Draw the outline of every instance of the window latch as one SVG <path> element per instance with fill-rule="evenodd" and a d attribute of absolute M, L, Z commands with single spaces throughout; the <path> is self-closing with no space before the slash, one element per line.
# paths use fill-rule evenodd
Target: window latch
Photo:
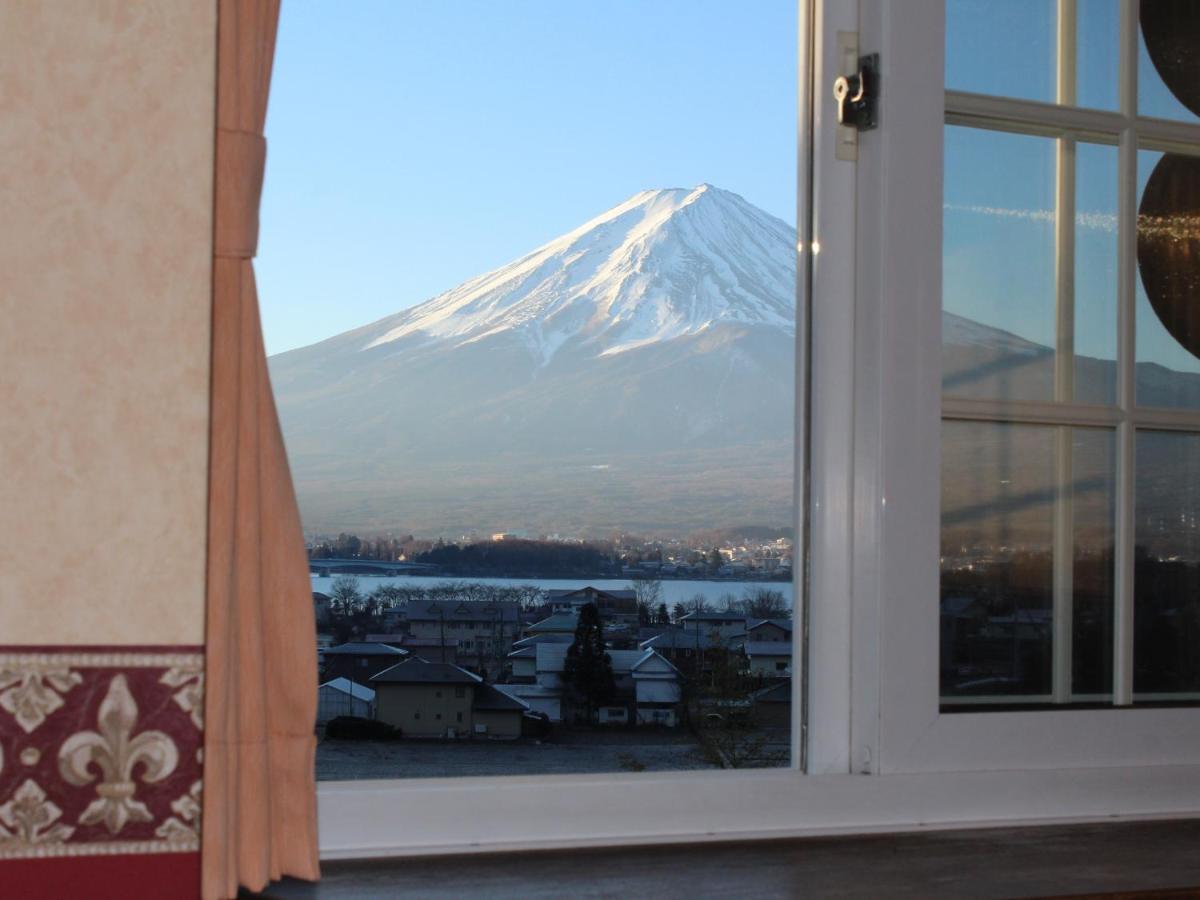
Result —
<path fill-rule="evenodd" d="M 878 123 L 879 71 L 879 53 L 858 57 L 858 71 L 853 74 L 839 76 L 834 82 L 833 93 L 838 105 L 837 117 L 839 124 L 854 128 L 858 131 L 866 131 L 876 128 Z"/>

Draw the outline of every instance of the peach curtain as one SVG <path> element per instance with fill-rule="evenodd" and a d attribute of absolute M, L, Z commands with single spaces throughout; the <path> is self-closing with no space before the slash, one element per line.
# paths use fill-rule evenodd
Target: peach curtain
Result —
<path fill-rule="evenodd" d="M 314 768 L 317 671 L 311 593 L 300 521 L 267 370 L 253 271 L 265 150 L 263 132 L 279 9 L 278 0 L 219 0 L 213 284 L 210 462 L 202 863 L 202 893 L 205 898 L 234 897 L 240 884 L 255 891 L 285 874 L 313 880 L 318 876 Z"/>

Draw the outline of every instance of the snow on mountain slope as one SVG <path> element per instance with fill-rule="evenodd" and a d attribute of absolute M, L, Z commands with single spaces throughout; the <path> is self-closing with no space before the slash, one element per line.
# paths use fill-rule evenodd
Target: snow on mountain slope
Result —
<path fill-rule="evenodd" d="M 367 327 L 363 351 L 411 336 L 461 346 L 507 331 L 520 337 L 539 364 L 546 365 L 564 343 L 577 339 L 595 356 L 616 354 L 644 345 L 700 333 L 720 323 L 770 325 L 791 333 L 794 328 L 795 230 L 732 193 L 704 184 L 693 189 L 646 190 L 512 263 L 472 279 L 428 301 Z"/>

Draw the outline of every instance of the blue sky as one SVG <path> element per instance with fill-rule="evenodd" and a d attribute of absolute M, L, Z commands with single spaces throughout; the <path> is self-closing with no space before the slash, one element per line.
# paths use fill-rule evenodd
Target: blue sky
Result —
<path fill-rule="evenodd" d="M 796 0 L 655 0 L 406 0 L 335 3 L 330 0 L 302 0 L 283 4 L 267 124 L 268 158 L 257 269 L 268 353 L 307 344 L 396 312 L 525 253 L 643 189 L 712 183 L 735 192 L 790 223 L 795 223 Z"/>
<path fill-rule="evenodd" d="M 1055 143 L 1052 139 L 949 127 L 946 135 L 943 290 L 946 309 L 1048 346 L 1054 345 L 1054 269 Z M 1045 0 L 956 0 L 947 6 L 947 87 L 1052 102 L 1055 90 L 1055 3 Z M 1076 351 L 1082 355 L 1116 359 L 1116 258 L 1117 153 L 1115 147 L 1080 144 L 1077 157 L 1076 294 Z M 1118 108 L 1118 5 L 1116 0 L 1080 0 L 1079 9 L 1078 98 L 1081 105 L 1105 109 Z M 1156 362 L 1181 371 L 1200 372 L 1200 363 L 1161 327 L 1138 284 L 1137 359 Z M 1139 67 L 1139 111 L 1147 116 L 1196 121 L 1162 84 L 1142 46 Z M 1144 150 L 1139 156 L 1139 195 L 1160 154 Z"/>

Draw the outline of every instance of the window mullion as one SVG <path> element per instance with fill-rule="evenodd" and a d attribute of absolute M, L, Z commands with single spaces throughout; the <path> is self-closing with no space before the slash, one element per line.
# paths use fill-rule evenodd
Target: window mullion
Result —
<path fill-rule="evenodd" d="M 1053 702 L 1069 703 L 1072 684 L 1073 587 L 1074 534 L 1072 452 L 1071 428 L 1055 428 L 1055 464 L 1056 486 L 1054 505 L 1052 566 L 1053 630 L 1052 682 Z M 1055 400 L 1063 404 L 1074 400 L 1075 265 L 1075 139 L 1063 135 L 1056 143 L 1056 319 Z M 1065 106 L 1074 106 L 1076 97 L 1076 0 L 1058 0 L 1057 102 Z"/>
<path fill-rule="evenodd" d="M 1115 541 L 1115 612 L 1113 677 L 1114 705 L 1131 705 L 1133 696 L 1134 591 L 1134 552 L 1135 434 L 1132 415 L 1136 402 L 1135 335 L 1137 187 L 1137 84 L 1138 12 L 1135 0 L 1121 0 L 1120 61 L 1120 106 L 1126 125 L 1119 138 L 1118 234 L 1118 404 L 1123 414 L 1117 433 L 1117 491 Z"/>

